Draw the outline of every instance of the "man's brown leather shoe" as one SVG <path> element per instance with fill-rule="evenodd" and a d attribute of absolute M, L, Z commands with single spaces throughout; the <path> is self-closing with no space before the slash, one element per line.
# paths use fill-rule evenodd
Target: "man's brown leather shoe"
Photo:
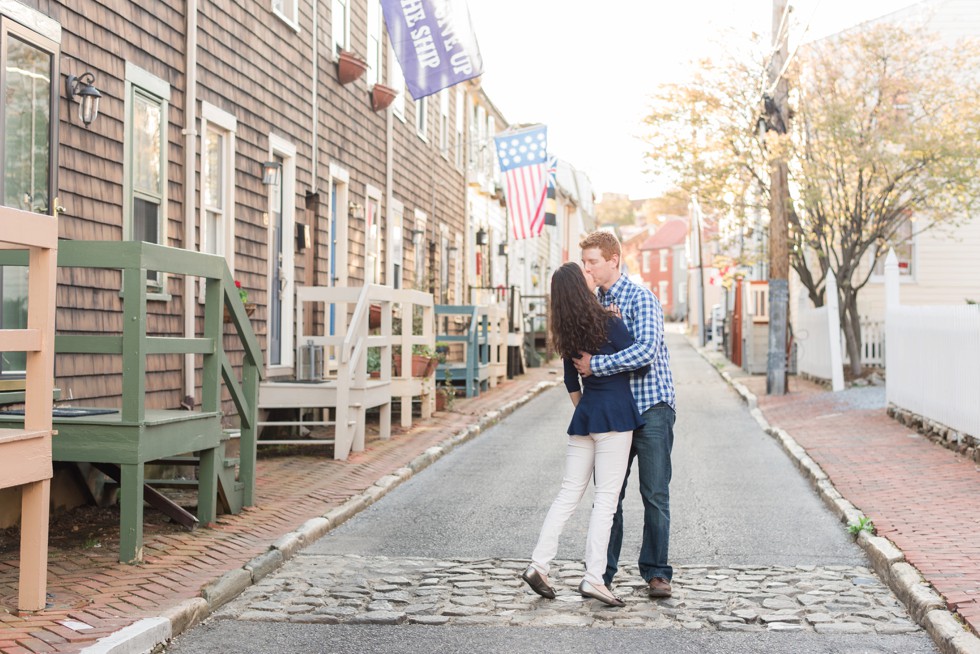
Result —
<path fill-rule="evenodd" d="M 672 594 L 672 590 L 670 582 L 666 578 L 656 577 L 649 581 L 648 586 L 648 595 L 652 598 L 669 598 Z"/>

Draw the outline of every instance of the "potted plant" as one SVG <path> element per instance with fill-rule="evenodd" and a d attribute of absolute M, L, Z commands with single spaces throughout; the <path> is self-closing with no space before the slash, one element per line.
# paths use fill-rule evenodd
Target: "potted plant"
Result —
<path fill-rule="evenodd" d="M 389 106 L 398 95 L 397 90 L 384 85 L 376 83 L 372 88 L 371 93 L 371 103 L 373 111 L 377 112 L 383 110 Z"/>
<path fill-rule="evenodd" d="M 412 350 L 413 358 L 413 376 L 428 377 L 434 374 L 439 362 L 439 359 L 434 351 L 427 346 L 421 345 L 415 345 Z"/>
<path fill-rule="evenodd" d="M 248 291 L 244 288 L 239 280 L 235 280 L 235 286 L 238 291 L 241 300 L 244 306 L 247 315 L 252 316 L 257 308 L 256 304 L 248 301 Z M 224 309 L 224 322 L 228 323 L 232 321 L 231 315 L 226 306 Z"/>
<path fill-rule="evenodd" d="M 452 383 L 452 374 L 450 369 L 445 369 L 445 377 L 442 383 L 437 386 L 436 393 L 436 411 L 453 411 L 455 400 L 455 388 Z"/>
<path fill-rule="evenodd" d="M 341 84 L 347 84 L 356 80 L 361 77 L 367 68 L 367 63 L 350 52 L 345 50 L 340 50 L 338 57 L 338 78 Z"/>
<path fill-rule="evenodd" d="M 423 345 L 414 345 L 412 348 L 412 376 L 425 378 L 430 376 L 434 373 L 439 362 L 439 360 L 435 353 L 429 348 Z M 396 355 L 393 359 L 393 373 L 396 377 L 401 375 L 401 355 Z"/>
<path fill-rule="evenodd" d="M 368 347 L 366 353 L 367 371 L 370 377 L 375 378 L 380 377 L 380 349 L 375 347 Z"/>

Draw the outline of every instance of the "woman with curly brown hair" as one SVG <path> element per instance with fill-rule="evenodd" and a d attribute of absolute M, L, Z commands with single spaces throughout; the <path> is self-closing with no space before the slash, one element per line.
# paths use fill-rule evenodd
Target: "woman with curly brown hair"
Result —
<path fill-rule="evenodd" d="M 584 494 L 590 479 L 595 477 L 595 492 L 587 539 L 585 556 L 586 570 L 578 590 L 583 596 L 593 598 L 611 606 L 624 606 L 624 602 L 612 594 L 603 581 L 611 525 L 626 472 L 633 430 L 644 425 L 630 389 L 629 373 L 601 377 L 589 376 L 584 379 L 584 389 L 572 361 L 582 352 L 611 354 L 629 346 L 633 341 L 622 319 L 603 308 L 594 294 L 595 283 L 587 278 L 580 264 L 572 262 L 563 265 L 554 273 L 551 284 L 551 329 L 554 346 L 564 359 L 565 384 L 575 409 L 568 431 L 569 436 L 564 477 L 561 488 L 546 517 L 529 566 L 521 576 L 537 594 L 550 599 L 555 598 L 555 591 L 548 581 L 549 564 L 557 554 L 558 540 L 565 524 Z"/>

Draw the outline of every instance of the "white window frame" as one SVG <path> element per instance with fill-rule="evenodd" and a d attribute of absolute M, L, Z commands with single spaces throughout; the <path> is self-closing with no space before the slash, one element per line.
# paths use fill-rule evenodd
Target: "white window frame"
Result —
<path fill-rule="evenodd" d="M 367 184 L 364 200 L 365 234 L 365 284 L 382 284 L 381 256 L 382 228 L 382 204 L 381 200 L 382 194 L 379 189 Z"/>
<path fill-rule="evenodd" d="M 333 53 L 335 60 L 339 57 L 340 50 L 349 50 L 351 41 L 350 30 L 351 0 L 331 0 L 331 33 Z M 338 14 L 340 15 L 340 21 L 337 20 Z"/>
<path fill-rule="evenodd" d="M 489 150 L 487 136 L 487 113 L 485 107 L 478 105 L 476 109 L 477 144 L 477 157 L 476 170 L 479 182 L 481 186 L 486 186 L 486 166 L 485 164 Z"/>
<path fill-rule="evenodd" d="M 399 289 L 404 287 L 404 205 L 399 201 L 392 198 L 391 205 L 388 209 L 388 237 L 386 245 L 388 253 L 386 263 L 386 281 L 391 287 Z"/>
<path fill-rule="evenodd" d="M 491 155 L 495 148 L 488 147 L 483 151 L 487 154 L 484 161 L 485 173 L 489 182 L 494 178 L 496 157 Z M 496 133 L 496 124 L 494 116 L 488 114 L 487 119 L 487 124 L 485 142 L 488 144 L 493 143 L 493 139 Z"/>
<path fill-rule="evenodd" d="M 642 255 L 642 272 L 647 273 L 651 272 L 650 260 L 651 258 L 651 252 L 648 250 L 646 250 L 641 253 Z"/>
<path fill-rule="evenodd" d="M 663 307 L 665 307 L 670 304 L 669 291 L 669 281 L 665 280 L 658 281 L 658 299 Z"/>
<path fill-rule="evenodd" d="M 427 130 L 428 126 L 428 96 L 415 100 L 415 126 L 416 132 L 421 140 L 428 142 Z"/>
<path fill-rule="evenodd" d="M 415 288 L 427 292 L 427 289 L 419 287 L 424 278 L 426 249 L 425 234 L 427 219 L 427 214 L 419 209 L 414 209 L 414 215 L 415 229 L 417 233 L 421 232 L 414 242 L 414 260 Z"/>
<path fill-rule="evenodd" d="M 388 52 L 388 70 L 387 72 L 388 86 L 396 91 L 397 95 L 391 106 L 394 114 L 402 123 L 406 122 L 405 113 L 405 107 L 406 85 L 404 75 L 400 64 L 391 45 L 389 43 Z"/>
<path fill-rule="evenodd" d="M 381 81 L 382 77 L 383 45 L 383 34 L 382 13 L 380 0 L 367 0 L 367 23 L 366 46 L 366 59 L 367 63 L 366 80 L 369 88 Z"/>
<path fill-rule="evenodd" d="M 439 290 L 439 298 L 440 302 L 447 303 L 447 297 L 450 291 L 450 272 L 449 249 L 450 245 L 449 236 L 448 225 L 442 224 L 439 230 L 439 255 L 440 259 L 439 282 L 438 286 Z"/>
<path fill-rule="evenodd" d="M 915 222 L 910 220 L 908 221 L 912 233 L 907 243 L 910 249 L 910 253 L 908 260 L 911 267 L 911 271 L 905 273 L 899 266 L 899 283 L 914 283 L 916 280 L 916 275 L 918 268 L 917 258 L 918 252 L 918 241 L 919 235 L 915 231 Z M 876 248 L 871 248 L 868 255 L 869 266 L 872 266 L 872 272 L 869 278 L 869 283 L 884 283 L 885 279 L 884 270 L 884 266 L 885 256 L 882 256 L 877 265 L 875 263 Z M 885 255 L 887 255 L 887 250 L 892 246 L 885 246 L 886 250 Z M 899 264 L 904 259 L 899 258 Z M 900 256 L 896 251 L 896 257 Z M 880 269 L 881 273 L 875 270 Z"/>
<path fill-rule="evenodd" d="M 452 286 L 453 292 L 452 301 L 456 304 L 460 304 L 464 303 L 462 281 L 463 281 L 462 266 L 463 260 L 462 237 L 458 232 L 455 236 L 454 244 L 456 249 L 454 254 L 453 267 L 453 274 L 454 276 Z"/>
<path fill-rule="evenodd" d="M 137 97 L 157 103 L 161 112 L 160 135 L 160 194 L 152 199 L 159 202 L 160 211 L 157 224 L 157 244 L 168 245 L 168 193 L 169 105 L 171 97 L 170 85 L 165 81 L 126 61 L 125 76 L 124 114 L 125 118 L 123 188 L 123 240 L 133 240 L 133 204 L 136 198 L 134 179 L 133 142 L 133 114 Z M 156 278 L 146 280 L 151 291 L 146 295 L 148 300 L 168 300 L 172 298 L 167 291 L 167 274 L 157 273 Z"/>
<path fill-rule="evenodd" d="M 209 130 L 221 133 L 224 137 L 224 146 L 221 155 L 221 166 L 223 174 L 220 182 L 222 203 L 219 227 L 216 232 L 222 235 L 214 252 L 224 257 L 232 274 L 235 274 L 235 226 L 236 222 L 235 189 L 235 158 L 237 119 L 232 115 L 207 102 L 202 102 L 201 119 L 202 123 L 200 148 L 201 156 L 201 195 L 199 220 L 200 240 L 199 251 L 205 252 L 210 245 L 207 241 L 206 225 L 208 208 L 205 203 L 204 190 L 207 161 L 204 156 L 206 140 Z"/>
<path fill-rule="evenodd" d="M 464 171 L 465 161 L 464 136 L 466 95 L 461 87 L 456 87 L 456 94 L 455 123 L 455 162 L 456 168 L 460 171 Z"/>
<path fill-rule="evenodd" d="M 292 28 L 295 32 L 300 33 L 300 28 L 298 18 L 298 8 L 299 0 L 272 0 L 271 5 L 272 13 Z"/>
<path fill-rule="evenodd" d="M 271 365 L 271 348 L 266 348 L 266 359 L 267 371 L 272 374 L 289 373 L 293 370 L 294 363 L 295 283 L 295 220 L 296 166 L 297 150 L 296 145 L 271 132 L 268 136 L 269 147 L 267 155 L 269 161 L 273 161 L 277 155 L 284 161 L 281 172 L 282 216 L 283 220 L 282 239 L 288 246 L 283 248 L 283 269 L 289 282 L 282 296 L 282 322 L 280 363 Z M 267 210 L 269 218 L 268 241 L 269 253 L 273 250 L 271 217 L 273 213 L 272 196 L 270 191 Z M 266 288 L 271 289 L 273 281 L 273 268 L 275 256 L 269 255 L 267 265 L 267 283 Z"/>
<path fill-rule="evenodd" d="M 659 272 L 668 272 L 668 257 L 669 249 L 660 249 L 659 252 Z"/>
<path fill-rule="evenodd" d="M 441 90 L 439 98 L 440 103 L 439 134 L 439 144 L 440 152 L 444 159 L 448 160 L 449 154 L 449 88 Z"/>

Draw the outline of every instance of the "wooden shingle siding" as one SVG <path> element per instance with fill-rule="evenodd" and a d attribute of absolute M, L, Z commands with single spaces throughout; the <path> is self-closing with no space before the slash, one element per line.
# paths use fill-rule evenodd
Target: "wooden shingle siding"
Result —
<path fill-rule="evenodd" d="M 99 118 L 88 129 L 78 124 L 76 106 L 65 99 L 63 77 L 54 87 L 59 94 L 59 172 L 60 236 L 67 239 L 118 240 L 123 238 L 126 70 L 129 63 L 170 84 L 164 151 L 167 182 L 165 244 L 185 248 L 185 129 L 195 131 L 194 249 L 200 245 L 201 103 L 206 102 L 235 117 L 234 196 L 235 276 L 258 306 L 251 320 L 263 350 L 267 347 L 269 246 L 270 232 L 267 220 L 269 189 L 261 184 L 261 163 L 269 159 L 269 133 L 295 145 L 296 194 L 283 200 L 295 207 L 296 223 L 311 225 L 315 246 L 295 259 L 295 284 L 329 284 L 330 164 L 349 172 L 348 200 L 365 207 L 367 186 L 380 190 L 379 238 L 381 282 L 386 283 L 389 244 L 386 129 L 387 111 L 373 112 L 366 77 L 341 86 L 331 45 L 331 3 L 300 2 L 295 28 L 273 13 L 270 0 L 210 0 L 198 4 L 196 124 L 186 125 L 186 2 L 177 0 L 138 3 L 127 0 L 23 0 L 62 25 L 61 75 L 93 71 L 102 99 Z M 429 97 L 427 142 L 414 131 L 417 103 L 407 96 L 405 121 L 392 117 L 392 196 L 403 205 L 403 287 L 415 287 L 415 210 L 427 214 L 424 248 L 425 273 L 439 289 L 442 262 L 440 227 L 446 225 L 452 246 L 465 227 L 465 177 L 454 165 L 456 92 L 450 93 L 448 158 L 439 153 L 439 96 Z M 57 297 L 59 333 L 121 333 L 121 275 L 115 270 L 59 269 Z M 58 356 L 56 384 L 78 404 L 119 405 L 121 360 L 113 356 Z M 150 357 L 147 378 L 147 407 L 175 408 L 183 397 L 183 356 Z M 150 334 L 183 334 L 184 284 L 180 276 L 170 276 L 164 289 L 172 299 L 148 301 L 147 327 Z M 366 225 L 363 217 L 348 219 L 348 233 L 336 235 L 348 246 L 348 284 L 355 287 L 365 281 Z M 367 3 L 351 2 L 350 52 L 366 59 Z M 316 116 L 313 103 L 314 48 L 313 11 L 318 11 Z M 388 35 L 383 33 L 382 84 L 387 80 Z M 196 332 L 203 333 L 200 304 L 195 297 Z M 240 349 L 228 353 L 235 367 L 242 361 Z M 226 334 L 225 348 L 232 348 L 234 339 Z M 449 289 L 455 285 L 455 272 L 451 271 Z"/>

